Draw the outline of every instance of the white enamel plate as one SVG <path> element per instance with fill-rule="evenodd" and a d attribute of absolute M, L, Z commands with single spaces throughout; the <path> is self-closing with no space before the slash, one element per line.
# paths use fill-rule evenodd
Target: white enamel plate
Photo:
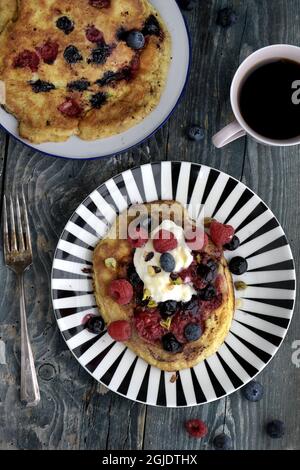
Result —
<path fill-rule="evenodd" d="M 6 112 L 0 106 L 0 124 L 13 136 L 25 144 L 41 152 L 54 156 L 77 159 L 89 159 L 102 157 L 123 152 L 139 144 L 148 138 L 160 128 L 167 120 L 175 108 L 183 92 L 188 76 L 190 60 L 190 48 L 189 37 L 185 22 L 175 0 L 151 0 L 151 2 L 160 13 L 166 24 L 172 38 L 172 58 L 166 86 L 159 104 L 154 111 L 145 118 L 142 122 L 123 133 L 107 138 L 94 141 L 86 141 L 82 140 L 77 137 L 73 137 L 62 143 L 46 143 L 38 145 L 33 144 L 19 137 L 17 120 L 11 115 Z"/>
<path fill-rule="evenodd" d="M 226 174 L 209 167 L 185 162 L 163 162 L 145 165 L 122 173 L 106 182 L 89 195 L 73 214 L 61 235 L 54 258 L 52 276 L 52 293 L 53 305 L 59 328 L 68 346 L 82 366 L 98 381 L 103 383 L 112 390 L 128 398 L 148 404 L 172 407 L 187 406 L 210 402 L 233 392 L 242 386 L 263 369 L 275 354 L 287 332 L 292 315 L 295 296 L 295 272 L 292 254 L 283 230 L 270 210 L 259 197 L 243 184 Z M 226 252 L 226 257 L 241 256 L 247 258 L 249 269 L 243 276 L 234 276 L 234 281 L 241 279 L 247 284 L 247 289 L 236 292 L 236 297 L 240 298 L 228 337 L 216 354 L 192 368 L 179 371 L 177 382 L 171 382 L 172 373 L 167 373 L 149 365 L 120 343 L 116 342 L 105 332 L 98 336 L 87 331 L 81 322 L 88 313 L 97 314 L 90 271 L 92 264 L 93 249 L 120 211 L 127 209 L 127 203 L 148 202 L 160 199 L 175 199 L 187 206 L 190 211 L 201 202 L 204 206 L 205 215 L 233 225 L 241 242 L 240 247 L 234 252 Z"/>

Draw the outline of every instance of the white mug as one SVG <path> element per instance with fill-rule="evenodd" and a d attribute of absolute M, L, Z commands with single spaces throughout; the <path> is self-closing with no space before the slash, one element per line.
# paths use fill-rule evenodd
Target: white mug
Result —
<path fill-rule="evenodd" d="M 253 53 L 244 60 L 236 72 L 231 85 L 230 96 L 232 109 L 236 119 L 212 137 L 213 143 L 218 149 L 233 141 L 247 134 L 251 136 L 258 142 L 269 145 L 278 146 L 288 146 L 300 144 L 300 135 L 291 139 L 279 140 L 268 138 L 254 131 L 246 122 L 241 114 L 239 102 L 239 94 L 242 86 L 246 78 L 258 67 L 266 63 L 275 61 L 277 59 L 287 59 L 300 63 L 300 47 L 284 44 L 277 44 L 262 48 Z M 292 98 L 292 89 L 291 96 Z"/>

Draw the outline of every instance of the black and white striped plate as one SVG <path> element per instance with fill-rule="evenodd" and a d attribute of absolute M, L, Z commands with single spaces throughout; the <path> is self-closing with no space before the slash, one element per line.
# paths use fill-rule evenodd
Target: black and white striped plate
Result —
<path fill-rule="evenodd" d="M 183 162 L 164 162 L 145 165 L 122 173 L 106 182 L 89 195 L 72 216 L 61 235 L 54 258 L 52 276 L 52 292 L 53 306 L 59 327 L 68 346 L 83 367 L 96 379 L 112 390 L 130 399 L 153 405 L 173 407 L 194 405 L 209 402 L 231 393 L 243 385 L 264 368 L 277 351 L 287 331 L 292 315 L 295 296 L 295 272 L 292 254 L 283 230 L 272 213 L 259 197 L 243 184 L 226 174 L 206 166 Z M 130 203 L 154 201 L 158 199 L 175 199 L 186 205 L 190 210 L 201 201 L 204 205 L 205 215 L 234 226 L 242 245 L 233 253 L 247 258 L 249 271 L 240 278 L 249 286 L 244 290 L 236 292 L 236 297 L 240 299 L 228 337 L 217 353 L 195 367 L 180 371 L 175 382 L 170 380 L 173 374 L 161 371 L 149 365 L 120 343 L 113 341 L 107 332 L 97 336 L 87 331 L 82 324 L 83 318 L 90 313 L 97 314 L 90 271 L 94 246 L 105 233 L 117 214 L 127 208 Z M 234 254 L 226 252 L 228 257 Z"/>

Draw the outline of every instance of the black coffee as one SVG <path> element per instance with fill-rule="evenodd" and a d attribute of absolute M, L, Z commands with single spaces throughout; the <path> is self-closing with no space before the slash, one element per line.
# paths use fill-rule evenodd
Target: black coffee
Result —
<path fill-rule="evenodd" d="M 278 140 L 289 139 L 295 137 L 300 136 L 300 104 L 294 104 L 292 98 L 297 94 L 299 100 L 300 94 L 297 90 L 292 88 L 293 83 L 300 80 L 300 64 L 293 61 L 282 59 L 261 66 L 253 71 L 246 79 L 240 90 L 240 107 L 243 118 L 252 129 L 261 135 L 270 138 Z"/>

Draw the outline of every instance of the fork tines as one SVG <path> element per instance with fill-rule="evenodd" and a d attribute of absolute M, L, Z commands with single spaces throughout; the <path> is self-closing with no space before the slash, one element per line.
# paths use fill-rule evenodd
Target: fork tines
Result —
<path fill-rule="evenodd" d="M 15 252 L 23 252 L 27 251 L 31 252 L 32 249 L 31 244 L 28 217 L 26 203 L 23 190 L 20 195 L 16 195 L 14 200 L 11 195 L 7 198 L 4 194 L 3 210 L 4 224 L 3 222 L 4 240 L 4 253 Z"/>

